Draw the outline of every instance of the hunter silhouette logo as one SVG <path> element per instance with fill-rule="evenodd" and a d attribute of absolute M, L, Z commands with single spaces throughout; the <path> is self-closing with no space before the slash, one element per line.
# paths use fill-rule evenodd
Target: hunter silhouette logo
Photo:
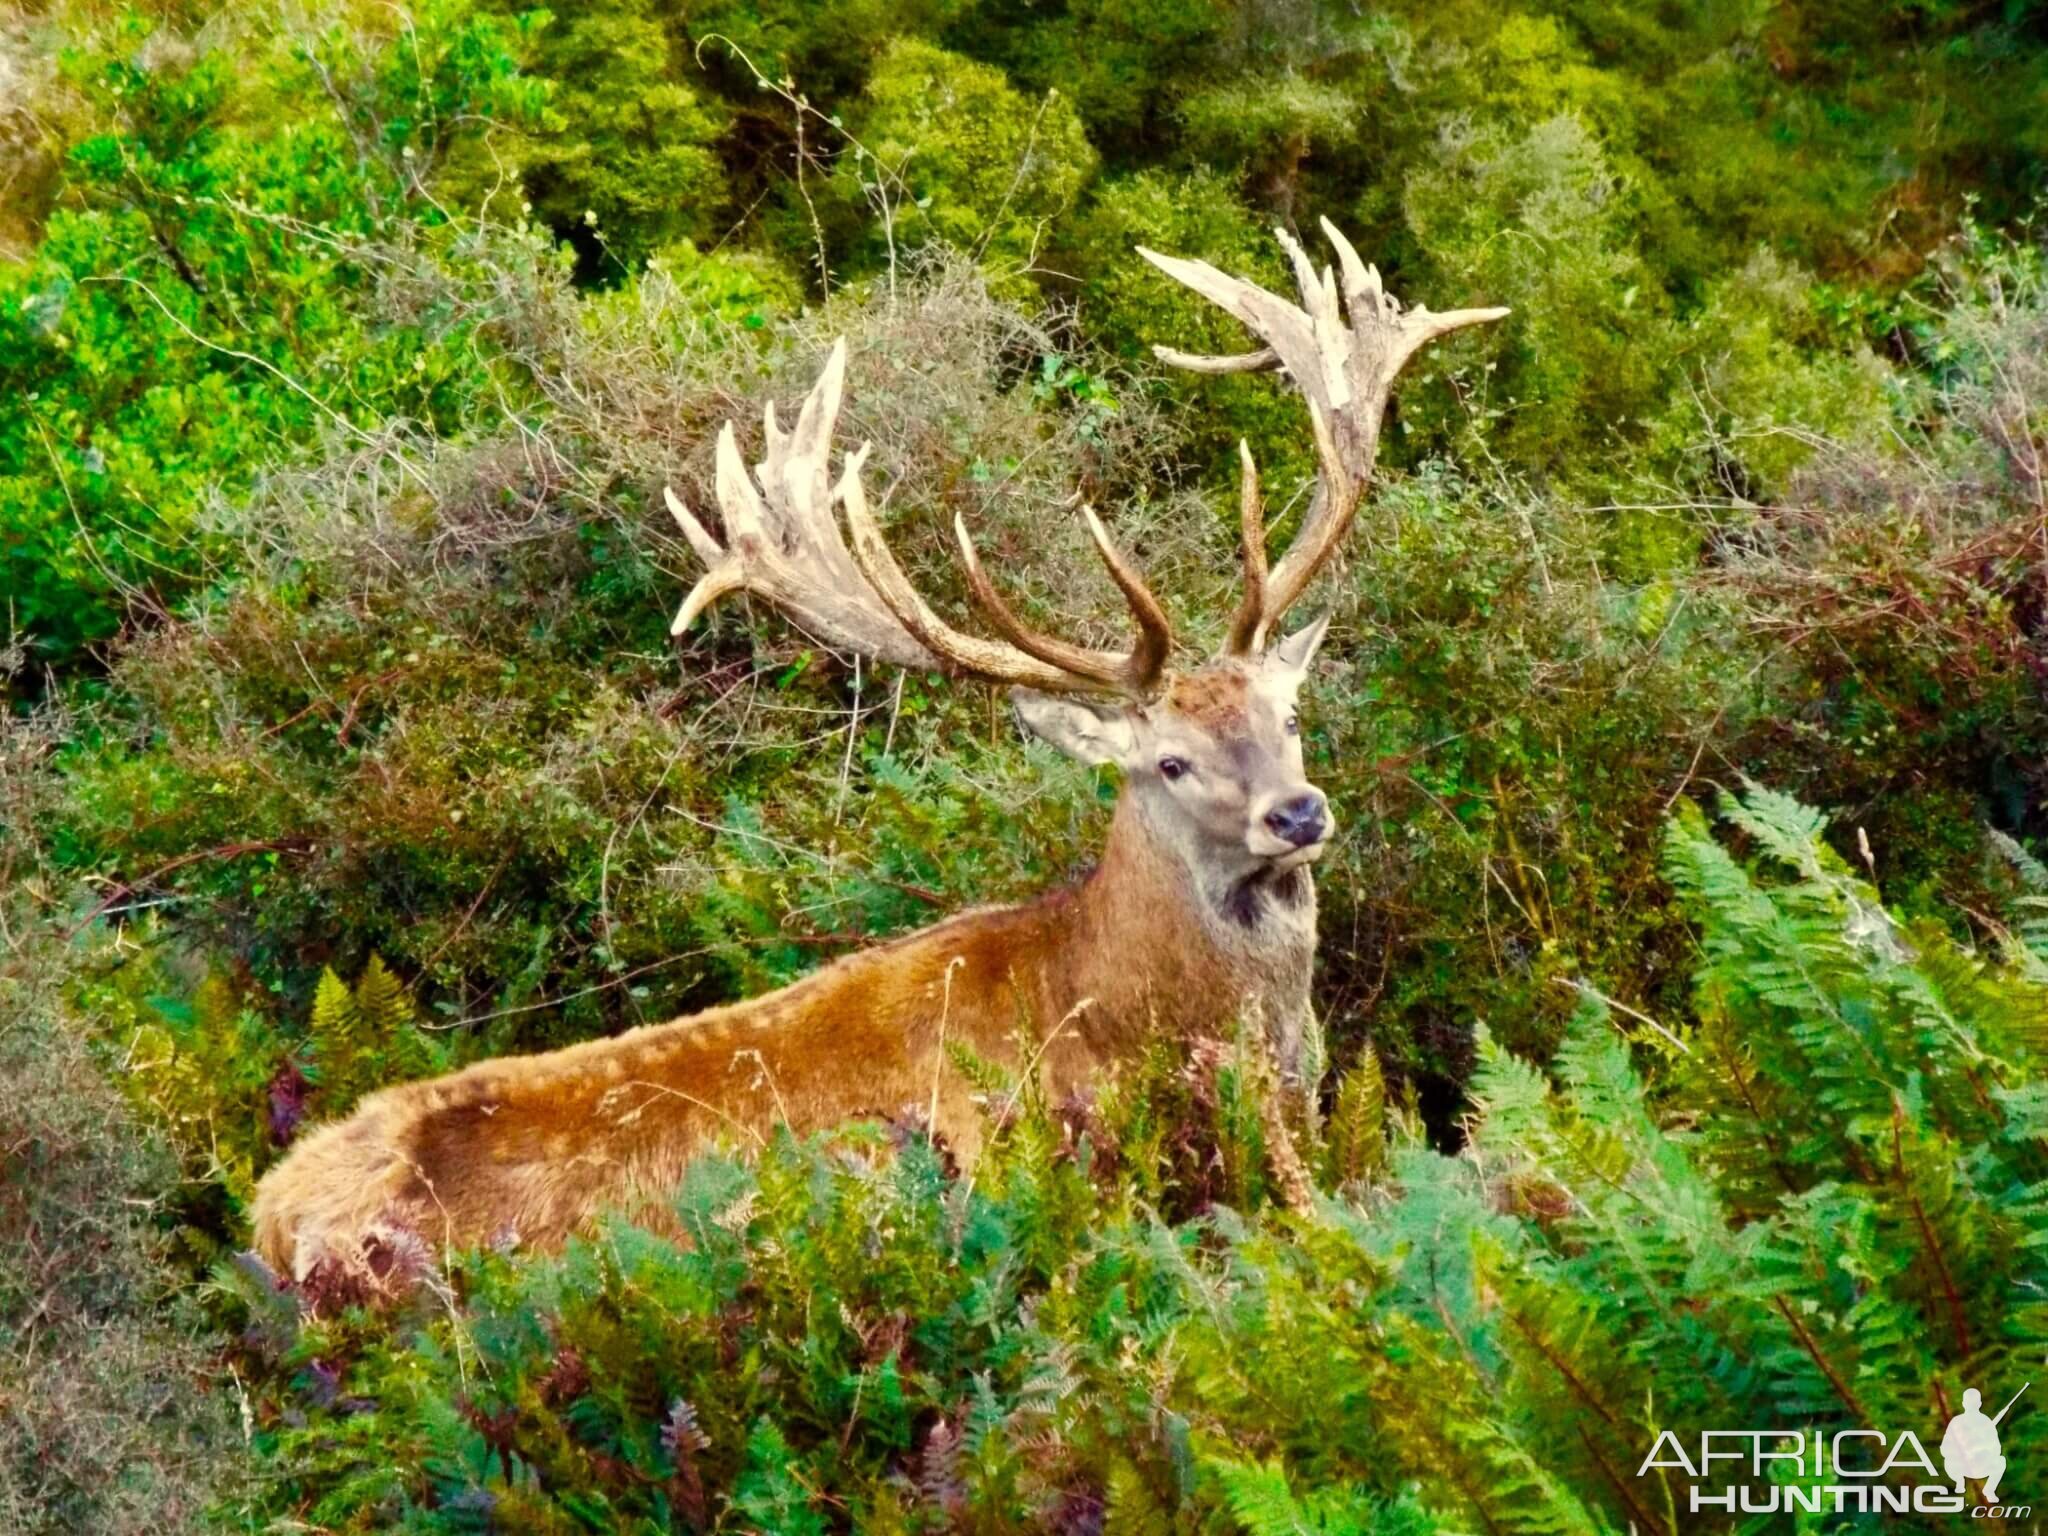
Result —
<path fill-rule="evenodd" d="M 1943 1465 L 1958 1495 L 1963 1493 L 1967 1479 L 1982 1479 L 1985 1505 L 1998 1504 L 1998 1488 L 2006 1467 L 1997 1427 L 2028 1388 L 2030 1381 L 1994 1416 L 1988 1418 L 1980 1411 L 1981 1395 L 1976 1388 L 1967 1389 L 1963 1396 L 1963 1411 L 1950 1420 L 1941 1442 Z"/>
<path fill-rule="evenodd" d="M 1940 1442 L 1940 1468 L 1912 1429 L 1892 1434 L 1870 1427 L 1834 1432 L 1786 1430 L 1707 1430 L 1691 1448 L 1672 1430 L 1661 1431 L 1637 1473 L 1640 1478 L 1660 1468 L 1681 1471 L 1694 1481 L 1688 1491 L 1690 1512 L 1717 1510 L 1730 1514 L 1811 1513 L 1967 1514 L 1973 1518 L 2028 1518 L 2032 1507 L 1999 1502 L 2007 1465 L 1998 1428 L 2030 1386 L 2028 1382 L 1992 1417 L 1981 1412 L 1982 1394 L 1974 1387 L 1963 1392 L 1962 1411 L 1950 1417 Z M 1968 1502 L 1966 1483 L 1981 1484 L 1981 1503 Z"/>

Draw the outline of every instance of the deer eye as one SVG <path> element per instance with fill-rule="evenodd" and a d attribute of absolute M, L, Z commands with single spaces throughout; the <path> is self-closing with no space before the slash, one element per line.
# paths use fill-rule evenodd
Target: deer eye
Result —
<path fill-rule="evenodd" d="M 1190 771 L 1190 765 L 1185 759 L 1175 756 L 1166 756 L 1159 760 L 1158 767 L 1162 776 L 1169 781 L 1177 780 Z"/>
<path fill-rule="evenodd" d="M 1290 713 L 1284 721 L 1284 732 L 1291 737 L 1299 734 L 1299 719 L 1298 714 Z"/>

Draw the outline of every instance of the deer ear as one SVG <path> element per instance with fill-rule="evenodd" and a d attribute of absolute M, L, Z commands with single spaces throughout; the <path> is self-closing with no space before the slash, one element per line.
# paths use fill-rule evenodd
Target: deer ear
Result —
<path fill-rule="evenodd" d="M 1136 733 L 1129 711 L 1124 706 L 1106 703 L 1099 705 L 1019 687 L 1010 692 L 1019 719 L 1028 731 L 1075 759 L 1088 764 L 1126 763 L 1135 751 Z"/>
<path fill-rule="evenodd" d="M 1297 674 L 1304 673 L 1318 651 L 1326 635 L 1330 622 L 1329 616 L 1325 615 L 1278 642 L 1267 654 L 1271 662 Z"/>

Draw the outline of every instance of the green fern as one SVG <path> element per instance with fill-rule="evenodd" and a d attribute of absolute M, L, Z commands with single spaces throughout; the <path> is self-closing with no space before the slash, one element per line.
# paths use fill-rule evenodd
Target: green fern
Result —
<path fill-rule="evenodd" d="M 2048 1125 L 2043 984 L 2024 961 L 1989 962 L 1933 924 L 1904 924 L 1825 842 L 1825 820 L 1789 800 L 1751 791 L 1717 829 L 1695 810 L 1672 818 L 1664 862 L 1699 940 L 1693 1015 L 1646 1049 L 1588 991 L 1547 1062 L 1519 1058 L 1479 1029 L 1468 1141 L 1456 1157 L 1433 1151 L 1396 1110 L 1369 1056 L 1338 1085 L 1321 1170 L 1338 1191 L 1309 1218 L 1273 1219 L 1263 1192 L 1260 1081 L 1247 1040 L 1161 1042 L 1080 1110 L 1048 1104 L 1042 1083 L 957 1052 L 992 1116 L 972 1174 L 954 1177 L 926 1139 L 862 1125 L 689 1168 L 667 1233 L 613 1225 L 553 1259 L 470 1258 L 447 1304 L 413 1314 L 397 1334 L 308 1322 L 288 1349 L 350 1413 L 309 1405 L 296 1366 L 257 1379 L 295 1519 L 370 1498 L 445 1536 L 471 1527 L 673 1529 L 725 1508 L 757 1530 L 1075 1529 L 1097 1519 L 1111 1536 L 1181 1530 L 1312 1533 L 1496 1531 L 1508 1536 L 1719 1529 L 1671 1482 L 1633 1475 L 1658 1435 L 1760 1425 L 1920 1428 L 1964 1387 L 2020 1379 L 2048 1346 L 2037 1258 L 2048 1245 Z M 327 1057 L 375 1078 L 404 1050 L 403 997 L 380 969 L 353 989 L 323 981 L 312 1027 Z M 246 1309 L 251 1339 L 292 1335 L 264 1290 L 237 1282 L 216 1290 Z M 2002 1430 L 2017 1465 L 2048 1454 L 2048 1415 L 2016 1415 Z"/>
<path fill-rule="evenodd" d="M 1206 1462 L 1206 1470 L 1221 1484 L 1229 1510 L 1247 1536 L 1303 1536 L 1312 1532 L 1327 1532 L 1331 1536 L 1360 1536 L 1365 1527 L 1355 1520 L 1341 1519 L 1331 1524 L 1317 1519 L 1293 1494 L 1283 1467 L 1273 1462 L 1248 1464 L 1219 1458 Z"/>
<path fill-rule="evenodd" d="M 316 1090 L 314 1103 L 321 1115 L 341 1115 L 362 1095 L 378 1087 L 443 1070 L 448 1061 L 445 1049 L 418 1026 L 410 998 L 379 956 L 372 954 L 352 991 L 331 969 L 324 969 L 317 984 L 308 1023 L 304 1067 Z"/>
<path fill-rule="evenodd" d="M 1386 1163 L 1387 1113 L 1385 1082 L 1376 1053 L 1368 1045 L 1355 1065 L 1341 1079 L 1325 1132 L 1323 1175 L 1327 1183 L 1340 1188 L 1367 1182 L 1378 1175 Z"/>
<path fill-rule="evenodd" d="M 1128 1459 L 1119 1456 L 1111 1465 L 1106 1481 L 1103 1536 L 1171 1536 L 1173 1525 L 1169 1510 L 1155 1495 L 1143 1476 Z"/>

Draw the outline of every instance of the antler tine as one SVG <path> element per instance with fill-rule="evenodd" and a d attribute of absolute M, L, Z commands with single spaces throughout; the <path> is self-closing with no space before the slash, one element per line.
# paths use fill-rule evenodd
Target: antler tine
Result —
<path fill-rule="evenodd" d="M 953 629 L 930 608 L 898 564 L 868 506 L 864 488 L 851 473 L 841 480 L 841 495 L 852 540 L 853 556 L 868 586 L 903 627 L 929 655 L 926 664 L 955 675 L 976 676 L 988 681 L 1066 692 L 1092 687 L 1093 683 L 997 642 L 993 642 Z"/>
<path fill-rule="evenodd" d="M 1126 601 L 1139 634 L 1120 669 L 1125 689 L 1141 697 L 1151 694 L 1159 682 L 1173 649 L 1173 633 L 1165 609 L 1111 540 L 1095 509 L 1084 504 L 1083 514 L 1101 560 Z"/>
<path fill-rule="evenodd" d="M 1270 347 L 1260 348 L 1250 353 L 1232 356 L 1218 356 L 1186 352 L 1156 343 L 1153 349 L 1155 355 L 1170 365 L 1192 372 L 1216 375 L 1276 370 L 1282 366 L 1278 353 Z"/>
<path fill-rule="evenodd" d="M 1120 654 L 1082 647 L 1033 631 L 1016 616 L 986 574 L 963 517 L 955 516 L 955 532 L 959 559 L 973 599 L 986 618 L 1012 644 L 1029 655 L 1072 674 L 1094 680 L 1103 687 L 1144 699 L 1155 691 L 1172 648 L 1171 624 L 1161 604 L 1114 546 L 1094 509 L 1083 507 L 1084 516 L 1100 556 L 1130 609 L 1139 634 L 1129 652 Z"/>
<path fill-rule="evenodd" d="M 1256 464 L 1246 439 L 1240 439 L 1241 533 L 1244 577 L 1244 590 L 1229 633 L 1225 652 L 1234 655 L 1255 654 L 1264 644 L 1264 610 L 1268 573 L 1262 500 Z"/>
<path fill-rule="evenodd" d="M 1387 384 L 1423 345 L 1453 331 L 1505 318 L 1511 311 L 1505 306 L 1477 307 L 1434 313 L 1421 304 L 1404 314 L 1398 302 L 1386 294 L 1377 268 L 1363 262 L 1347 237 L 1325 217 L 1319 225 L 1336 250 L 1343 275 L 1345 301 L 1350 310 L 1352 331 L 1362 347 L 1374 333 L 1397 332 L 1400 341 L 1385 350 Z"/>
<path fill-rule="evenodd" d="M 875 593 L 946 671 L 1055 692 L 1112 692 L 1145 699 L 1155 691 L 1172 643 L 1165 613 L 1107 542 L 1098 522 L 1092 525 L 1099 545 L 1140 626 L 1140 638 L 1129 654 L 1093 650 L 1037 634 L 1021 623 L 996 593 L 958 516 L 954 522 L 962 569 L 979 607 L 1005 637 L 1000 643 L 967 634 L 946 623 L 925 602 L 894 557 L 856 479 L 841 483 L 854 557 Z"/>
<path fill-rule="evenodd" d="M 1129 654 L 1089 650 L 1031 636 L 1032 646 L 984 639 L 955 630 L 933 612 L 897 564 L 868 505 L 861 474 L 869 447 L 848 454 L 836 485 L 829 477 L 830 445 L 843 394 L 847 350 L 843 338 L 835 346 L 789 432 L 782 429 L 772 404 L 764 411 L 764 455 L 750 476 L 729 422 L 717 437 L 715 484 L 726 537 L 722 545 L 671 489 L 664 489 L 666 505 L 707 570 L 686 596 L 670 629 L 680 635 L 716 601 L 738 590 L 757 594 L 834 646 L 897 664 L 1055 692 L 1112 691 L 1143 695 L 1156 686 L 1172 641 L 1164 612 L 1090 519 L 1099 546 L 1139 625 L 1140 637 Z M 992 591 L 969 550 L 970 585 Z M 835 504 L 845 508 L 851 548 L 836 523 Z"/>
<path fill-rule="evenodd" d="M 1315 359 L 1315 340 L 1308 316 L 1298 307 L 1254 285 L 1223 273 L 1206 262 L 1166 256 L 1141 245 L 1137 253 L 1162 271 L 1224 308 L 1267 344 L 1263 349 L 1236 357 L 1202 357 L 1196 372 L 1235 372 L 1283 365 L 1301 379 L 1303 366 Z M 1172 349 L 1153 349 L 1163 360 L 1176 363 L 1197 356 Z"/>
<path fill-rule="evenodd" d="M 1276 231 L 1302 295 L 1299 306 L 1203 262 L 1166 257 L 1140 246 L 1139 251 L 1153 265 L 1231 313 L 1267 345 L 1237 357 L 1214 357 L 1155 346 L 1154 352 L 1167 364 L 1210 375 L 1284 366 L 1307 403 L 1318 449 L 1319 480 L 1301 529 L 1279 565 L 1265 578 L 1256 616 L 1251 613 L 1252 559 L 1247 550 L 1247 602 L 1231 626 L 1230 653 L 1253 653 L 1345 539 L 1375 462 L 1381 424 L 1395 378 L 1414 354 L 1431 340 L 1463 327 L 1497 320 L 1509 312 L 1504 308 L 1463 309 L 1434 315 L 1421 306 L 1405 313 L 1341 233 L 1325 219 L 1321 225 L 1337 255 L 1337 269 L 1318 272 L 1299 243 L 1284 230 Z"/>
<path fill-rule="evenodd" d="M 772 430 L 767 457 L 754 478 L 747 473 L 731 423 L 723 427 L 717 440 L 715 484 L 727 540 L 722 547 L 671 488 L 664 488 L 665 502 L 707 570 L 686 596 L 671 625 L 671 633 L 681 635 L 716 601 L 738 591 L 752 591 L 785 611 L 803 627 L 843 648 L 906 666 L 928 666 L 932 658 L 877 605 L 859 600 L 865 589 L 834 523 L 830 495 L 815 492 L 823 451 L 813 457 L 792 453 L 792 439 Z M 836 410 L 836 378 L 844 360 L 837 347 L 812 397 Z"/>

